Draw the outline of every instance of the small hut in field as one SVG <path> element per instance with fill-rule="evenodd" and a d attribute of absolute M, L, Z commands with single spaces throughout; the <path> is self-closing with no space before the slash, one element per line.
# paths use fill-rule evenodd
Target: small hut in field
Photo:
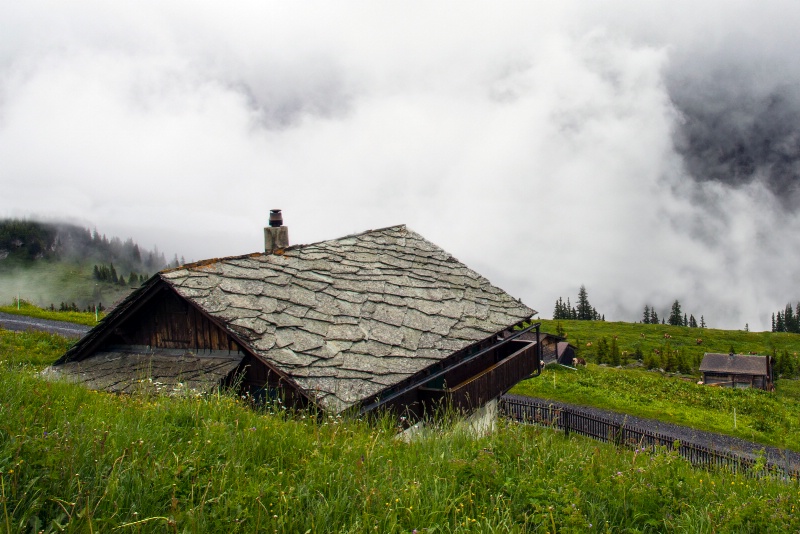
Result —
<path fill-rule="evenodd" d="M 756 355 L 705 353 L 699 369 L 703 376 L 703 382 L 707 385 L 738 388 L 756 388 L 766 390 L 774 390 L 774 381 L 773 362 L 771 356 Z"/>

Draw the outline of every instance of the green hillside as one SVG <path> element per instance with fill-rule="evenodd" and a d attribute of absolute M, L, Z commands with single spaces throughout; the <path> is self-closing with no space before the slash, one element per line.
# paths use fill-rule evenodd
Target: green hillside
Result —
<path fill-rule="evenodd" d="M 572 371 L 559 366 L 548 366 L 539 377 L 521 382 L 510 393 L 549 399 L 612 410 L 636 416 L 655 419 L 708 431 L 723 433 L 764 444 L 800 451 L 800 381 L 783 379 L 778 381 L 775 393 L 752 389 L 712 388 L 656 372 L 637 369 L 612 369 L 589 364 L 587 368 Z"/>
<path fill-rule="evenodd" d="M 135 397 L 92 392 L 72 384 L 44 382 L 36 372 L 64 352 L 69 343 L 57 336 L 35 333 L 0 333 L 0 532 L 349 532 L 353 533 L 466 532 L 792 532 L 800 530 L 797 483 L 692 468 L 674 453 L 622 449 L 536 427 L 501 423 L 496 433 L 475 438 L 453 423 L 443 422 L 425 438 L 409 443 L 396 440 L 391 418 L 370 421 L 285 413 L 278 407 L 255 409 L 244 400 L 224 393 L 207 397 Z"/>
<path fill-rule="evenodd" d="M 41 307 L 86 309 L 101 304 L 106 307 L 118 301 L 136 287 L 149 275 L 165 267 L 167 263 L 162 252 L 140 248 L 131 238 L 124 241 L 116 237 L 109 238 L 94 231 L 69 224 L 49 223 L 15 219 L 0 220 L 0 303 L 7 304 L 19 298 Z"/>
<path fill-rule="evenodd" d="M 577 355 L 589 362 L 598 363 L 598 350 L 604 338 L 610 350 L 612 342 L 616 342 L 620 355 L 627 357 L 628 363 L 634 363 L 640 358 L 642 365 L 653 359 L 656 367 L 664 369 L 667 357 L 671 357 L 676 365 L 681 357 L 689 364 L 689 374 L 695 374 L 705 352 L 727 353 L 731 350 L 740 354 L 755 354 L 770 355 L 779 360 L 786 359 L 786 377 L 795 376 L 800 369 L 800 334 L 781 332 L 751 332 L 636 323 L 570 320 L 541 320 L 543 331 L 555 334 L 561 332 L 577 350 Z M 677 367 L 668 371 L 677 371 Z"/>
<path fill-rule="evenodd" d="M 6 259 L 0 263 L 0 303 L 7 304 L 15 303 L 17 298 L 33 303 L 43 308 L 52 305 L 58 310 L 62 303 L 72 306 L 73 302 L 78 309 L 83 310 L 96 304 L 107 307 L 120 300 L 140 284 L 122 286 L 118 284 L 98 281 L 93 276 L 94 261 L 79 262 L 44 259 L 27 262 Z"/>

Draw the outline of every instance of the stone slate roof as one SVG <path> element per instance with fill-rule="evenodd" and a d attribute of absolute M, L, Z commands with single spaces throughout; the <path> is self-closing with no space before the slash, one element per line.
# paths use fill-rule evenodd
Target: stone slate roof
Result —
<path fill-rule="evenodd" d="M 699 369 L 702 372 L 707 372 L 754 375 L 763 376 L 767 376 L 767 356 L 759 355 L 746 355 L 736 354 L 731 358 L 729 354 L 709 353 L 705 353 Z"/>
<path fill-rule="evenodd" d="M 338 412 L 373 396 L 463 348 L 529 318 L 536 313 L 423 237 L 401 225 L 309 245 L 291 246 L 279 254 L 260 254 L 200 262 L 162 272 L 160 276 L 178 293 L 221 322 L 263 360 L 285 373 L 325 410 Z"/>
<path fill-rule="evenodd" d="M 154 351 L 143 348 L 139 351 L 123 350 L 113 350 L 96 353 L 92 357 L 79 361 L 72 361 L 46 368 L 42 373 L 45 378 L 61 378 L 82 384 L 90 389 L 124 393 L 200 394 L 215 391 L 225 377 L 238 366 L 242 359 L 242 355 L 224 353 L 199 356 L 188 351 L 161 349 Z"/>

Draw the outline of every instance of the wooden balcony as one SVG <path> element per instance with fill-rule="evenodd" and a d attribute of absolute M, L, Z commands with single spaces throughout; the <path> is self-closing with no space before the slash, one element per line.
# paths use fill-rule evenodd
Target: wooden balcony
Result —
<path fill-rule="evenodd" d="M 469 369 L 462 369 L 444 377 L 440 384 L 429 383 L 419 389 L 420 401 L 429 406 L 433 406 L 445 404 L 463 411 L 471 411 L 504 393 L 518 382 L 531 376 L 538 367 L 538 356 L 535 341 L 514 341 L 486 354 L 488 355 Z M 447 387 L 448 379 L 458 383 L 452 387 Z"/>

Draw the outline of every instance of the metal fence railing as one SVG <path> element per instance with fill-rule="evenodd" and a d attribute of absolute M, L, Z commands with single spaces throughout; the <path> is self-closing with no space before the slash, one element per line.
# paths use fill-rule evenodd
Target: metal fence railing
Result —
<path fill-rule="evenodd" d="M 520 423 L 541 425 L 564 431 L 568 436 L 571 432 L 620 446 L 649 449 L 653 451 L 660 446 L 668 450 L 676 450 L 678 454 L 694 465 L 706 467 L 723 467 L 735 472 L 746 472 L 752 474 L 762 474 L 800 481 L 800 470 L 729 451 L 723 451 L 708 447 L 691 443 L 681 443 L 673 437 L 622 423 L 573 408 L 568 408 L 545 403 L 538 400 L 504 396 L 500 397 L 499 408 L 501 415 Z M 759 470 L 753 469 L 758 465 Z"/>

